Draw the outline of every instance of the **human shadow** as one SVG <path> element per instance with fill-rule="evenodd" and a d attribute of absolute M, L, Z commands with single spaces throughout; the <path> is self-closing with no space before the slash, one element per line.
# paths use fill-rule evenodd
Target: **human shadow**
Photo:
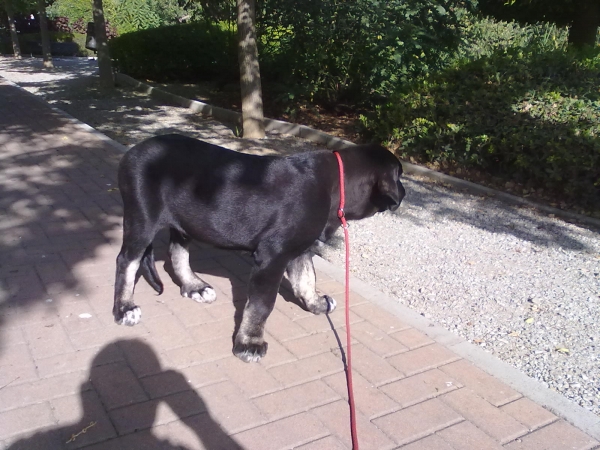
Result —
<path fill-rule="evenodd" d="M 162 367 L 158 356 L 149 345 L 138 339 L 123 339 L 105 346 L 95 357 L 90 368 L 89 381 L 81 384 L 81 417 L 78 421 L 38 433 L 13 443 L 7 450 L 38 450 L 79 448 L 98 443 L 106 449 L 188 449 L 189 432 L 185 443 L 176 440 L 181 431 L 181 425 L 191 433 L 193 441 L 201 444 L 202 448 L 221 450 L 242 450 L 241 446 L 215 421 L 203 400 L 180 372 Z M 166 404 L 171 410 L 167 413 L 158 413 L 160 403 Z M 152 431 L 155 424 L 164 429 L 157 434 Z"/>

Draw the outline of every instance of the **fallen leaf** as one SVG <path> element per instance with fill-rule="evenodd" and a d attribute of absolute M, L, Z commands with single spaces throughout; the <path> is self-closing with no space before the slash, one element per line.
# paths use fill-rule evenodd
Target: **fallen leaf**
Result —
<path fill-rule="evenodd" d="M 521 334 L 519 332 L 515 331 L 514 331 L 510 333 L 509 332 L 509 336 L 513 337 L 517 337 Z"/>
<path fill-rule="evenodd" d="M 106 191 L 109 192 L 114 192 L 119 190 L 118 188 L 114 187 L 115 188 L 110 188 Z"/>
<path fill-rule="evenodd" d="M 557 347 L 555 350 L 558 352 L 568 354 L 566 353 L 570 353 L 570 350 L 566 348 L 562 347 Z"/>
<path fill-rule="evenodd" d="M 529 318 L 525 319 L 525 323 L 529 324 L 534 322 L 534 318 L 530 317 L 532 318 Z"/>

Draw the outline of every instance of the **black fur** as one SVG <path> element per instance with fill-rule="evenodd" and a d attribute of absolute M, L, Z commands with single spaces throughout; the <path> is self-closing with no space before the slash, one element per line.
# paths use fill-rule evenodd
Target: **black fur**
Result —
<path fill-rule="evenodd" d="M 317 151 L 282 157 L 249 155 L 232 151 L 201 141 L 178 135 L 166 135 L 149 139 L 135 146 L 126 153 L 119 166 L 118 181 L 124 205 L 124 226 L 123 245 L 117 260 L 114 313 L 116 322 L 134 325 L 142 313 L 132 302 L 133 286 L 128 284 L 127 269 L 134 270 L 138 261 L 142 273 L 157 292 L 162 292 L 162 285 L 154 264 L 151 241 L 162 227 L 171 227 L 171 252 L 178 260 L 183 296 L 193 296 L 199 301 L 214 301 L 214 290 L 198 278 L 191 279 L 185 265 L 187 244 L 191 238 L 225 249 L 244 250 L 253 253 L 254 265 L 248 288 L 248 300 L 234 344 L 234 353 L 245 361 L 254 361 L 265 355 L 267 345 L 263 339 L 264 324 L 273 308 L 278 289 L 286 268 L 294 280 L 306 280 L 306 298 L 302 299 L 315 314 L 332 309 L 330 297 L 313 295 L 314 287 L 309 275 L 314 278 L 314 269 L 307 253 L 316 239 L 327 240 L 340 225 L 337 213 L 339 202 L 339 181 L 337 159 L 331 151 Z M 367 145 L 346 148 L 339 151 L 345 166 L 346 216 L 348 220 L 361 219 L 382 211 L 397 209 L 404 196 L 404 189 L 399 179 L 403 169 L 397 158 L 380 146 Z"/>

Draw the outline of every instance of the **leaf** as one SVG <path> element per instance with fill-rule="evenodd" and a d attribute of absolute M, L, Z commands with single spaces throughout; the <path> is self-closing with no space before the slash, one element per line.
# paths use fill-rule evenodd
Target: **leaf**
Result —
<path fill-rule="evenodd" d="M 114 188 L 110 188 L 106 191 L 108 192 L 112 192 L 119 191 L 119 189 L 115 187 Z"/>
<path fill-rule="evenodd" d="M 557 347 L 555 350 L 558 352 L 567 354 L 570 353 L 570 350 L 564 347 Z"/>
<path fill-rule="evenodd" d="M 525 323 L 530 324 L 534 322 L 534 318 L 530 317 L 530 318 L 525 319 Z"/>
<path fill-rule="evenodd" d="M 509 332 L 509 336 L 513 337 L 517 337 L 521 334 L 519 332 L 515 331 L 514 331 L 510 333 Z"/>

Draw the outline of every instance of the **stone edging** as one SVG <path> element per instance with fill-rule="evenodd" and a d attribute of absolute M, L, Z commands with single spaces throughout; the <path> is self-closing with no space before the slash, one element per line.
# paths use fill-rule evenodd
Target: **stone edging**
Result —
<path fill-rule="evenodd" d="M 514 205 L 534 208 L 548 214 L 552 214 L 565 220 L 589 226 L 600 229 L 600 220 L 583 215 L 536 203 L 526 199 L 441 173 L 427 168 L 403 161 L 404 173 L 425 177 L 477 195 L 493 197 Z M 121 84 L 130 86 L 159 100 L 187 108 L 191 111 L 215 118 L 217 120 L 234 124 L 241 127 L 241 113 L 214 106 L 198 101 L 185 98 L 148 85 L 122 73 L 116 73 L 116 81 Z M 275 131 L 296 136 L 335 150 L 344 147 L 355 145 L 351 142 L 305 126 L 273 119 L 265 119 L 265 131 Z"/>
<path fill-rule="evenodd" d="M 382 293 L 358 278 L 351 276 L 350 282 L 351 290 L 383 309 L 396 316 L 403 322 L 422 332 L 441 345 L 446 347 L 477 367 L 503 382 L 533 401 L 543 406 L 559 417 L 564 419 L 595 439 L 600 440 L 600 417 L 571 401 L 562 395 L 544 386 L 538 381 L 530 377 L 472 343 L 442 327 L 434 324 L 413 310 L 401 304 L 396 300 Z M 341 284 L 345 284 L 345 270 L 330 263 L 315 254 L 313 258 L 315 269 L 333 278 Z"/>

